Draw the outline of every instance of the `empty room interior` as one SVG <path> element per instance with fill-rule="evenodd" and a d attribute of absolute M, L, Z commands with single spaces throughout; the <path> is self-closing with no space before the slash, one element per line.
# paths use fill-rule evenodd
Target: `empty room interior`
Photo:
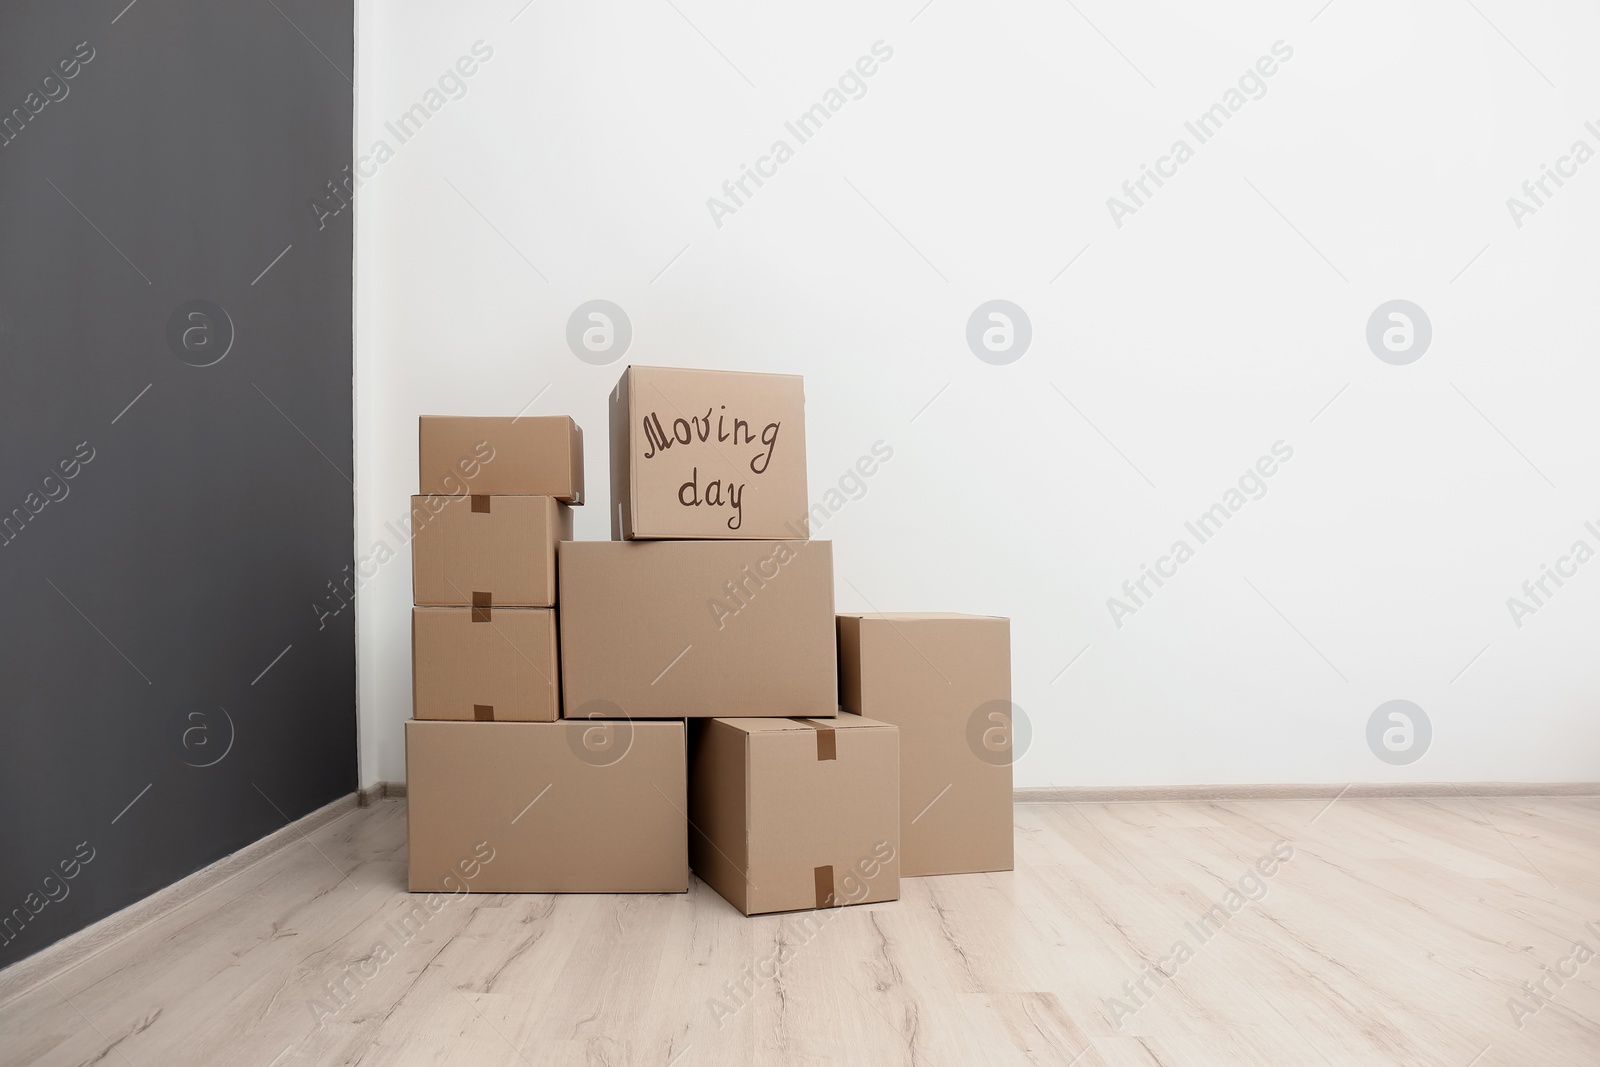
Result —
<path fill-rule="evenodd" d="M 1600 184 L 1600 9 L 1572 2 L 1307 0 L 1287 5 L 934 0 L 788 5 L 707 0 L 91 1 L 0 10 L 0 1067 L 999 1065 L 1071 1067 L 1592 1067 L 1600 1062 L 1600 445 L 1594 432 Z"/>

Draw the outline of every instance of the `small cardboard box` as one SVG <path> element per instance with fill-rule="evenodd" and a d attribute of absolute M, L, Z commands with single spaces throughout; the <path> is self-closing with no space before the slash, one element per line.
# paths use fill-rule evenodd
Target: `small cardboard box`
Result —
<path fill-rule="evenodd" d="M 899 899 L 899 847 L 900 828 L 898 730 L 891 725 L 853 715 L 831 720 L 720 718 L 691 724 L 689 813 L 692 870 L 745 915 Z"/>
<path fill-rule="evenodd" d="M 803 382 L 801 376 L 629 366 L 613 391 L 610 407 L 613 539 L 803 539 L 809 536 L 805 443 Z"/>
<path fill-rule="evenodd" d="M 563 715 L 570 718 L 761 716 L 836 716 L 838 708 L 836 643 L 833 633 L 833 578 L 831 542 L 677 541 L 643 542 L 563 541 L 559 550 Z"/>
<path fill-rule="evenodd" d="M 945 613 L 845 614 L 838 617 L 841 705 L 846 710 L 900 727 L 901 874 L 907 876 L 1013 870 L 1011 691 L 1009 619 Z"/>
<path fill-rule="evenodd" d="M 555 722 L 558 718 L 559 702 L 557 634 L 554 609 L 544 608 L 417 607 L 413 609 L 413 668 L 414 718 L 429 720 Z"/>
<path fill-rule="evenodd" d="M 678 722 L 636 723 L 471 723 L 414 721 L 406 722 L 409 888 L 414 892 L 470 892 L 601 893 L 685 892 L 688 886 L 684 723 Z M 602 729 L 615 731 L 610 745 L 592 744 L 592 734 Z"/>
<path fill-rule="evenodd" d="M 547 496 L 433 496 L 412 497 L 414 535 L 412 542 L 414 604 L 428 606 L 489 606 L 550 607 L 555 605 L 556 543 L 572 537 L 572 517 L 568 507 Z"/>
<path fill-rule="evenodd" d="M 575 505 L 583 504 L 584 475 L 582 431 L 570 417 L 484 417 L 422 416 L 419 420 L 419 492 L 426 495 L 543 495 Z"/>

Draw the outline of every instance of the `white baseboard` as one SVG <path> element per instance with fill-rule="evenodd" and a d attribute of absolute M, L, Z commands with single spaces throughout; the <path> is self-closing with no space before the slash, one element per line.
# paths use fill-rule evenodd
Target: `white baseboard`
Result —
<path fill-rule="evenodd" d="M 1340 796 L 1349 799 L 1509 798 L 1600 797 L 1600 782 L 1526 783 L 1470 783 L 1424 782 L 1412 783 L 1279 784 L 1018 787 L 1013 790 L 1013 803 L 1213 802 L 1264 800 L 1327 800 Z M 406 797 L 405 782 L 379 782 L 361 791 L 358 802 L 365 807 L 379 799 Z"/>
<path fill-rule="evenodd" d="M 202 869 L 54 943 L 0 971 L 0 1006 L 97 954 L 128 935 L 221 884 L 255 864 L 302 840 L 306 835 L 351 812 L 364 803 L 362 792 L 345 796 L 318 809 Z M 382 789 L 382 795 L 395 795 Z"/>
<path fill-rule="evenodd" d="M 1600 782 L 1530 783 L 1420 783 L 1279 784 L 1019 787 L 1013 790 L 1013 803 L 1218 802 L 1262 800 L 1326 800 L 1341 796 L 1352 799 L 1504 798 L 1525 797 L 1600 797 Z M 405 798 L 405 782 L 379 782 L 361 791 L 359 804 L 366 806 L 381 798 Z"/>
<path fill-rule="evenodd" d="M 1567 783 L 1392 783 L 1118 786 L 1027 787 L 1014 789 L 1014 803 L 1215 802 L 1274 800 L 1330 800 L 1341 795 L 1346 799 L 1424 799 L 1433 798 L 1600 797 L 1600 782 Z"/>
<path fill-rule="evenodd" d="M 1280 784 L 1020 787 L 1013 790 L 1013 803 L 1220 802 L 1260 800 L 1327 800 L 1341 795 L 1348 799 L 1515 798 L 1600 797 L 1600 782 L 1526 783 L 1423 783 Z M 405 798 L 405 782 L 379 782 L 361 791 L 358 801 L 362 807 L 384 798 Z"/>
<path fill-rule="evenodd" d="M 377 800 L 388 798 L 404 798 L 406 794 L 406 782 L 385 782 L 381 781 L 369 786 L 362 788 L 356 795 L 358 806 L 363 807 L 371 806 Z"/>

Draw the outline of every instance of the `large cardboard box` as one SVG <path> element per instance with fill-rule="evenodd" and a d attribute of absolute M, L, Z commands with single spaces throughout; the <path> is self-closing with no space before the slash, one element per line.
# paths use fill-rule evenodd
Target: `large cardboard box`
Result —
<path fill-rule="evenodd" d="M 473 723 L 412 721 L 406 722 L 409 888 L 413 891 L 455 891 L 462 882 L 471 892 L 598 893 L 686 892 L 688 886 L 684 723 Z M 611 743 L 595 743 L 594 732 L 611 730 Z"/>
<path fill-rule="evenodd" d="M 911 876 L 1006 870 L 1013 869 L 1012 767 L 1013 763 L 1009 619 L 945 613 L 843 614 L 838 620 L 842 708 L 900 727 L 901 874 Z"/>
<path fill-rule="evenodd" d="M 626 370 L 611 396 L 612 537 L 616 539 L 803 539 L 809 536 L 806 472 L 803 382 L 801 376 L 632 366 Z"/>
<path fill-rule="evenodd" d="M 554 722 L 559 712 L 557 629 L 554 609 L 542 608 L 417 607 L 413 609 L 413 668 L 414 718 L 430 720 Z"/>
<path fill-rule="evenodd" d="M 831 542 L 671 541 L 649 542 L 566 542 L 559 549 L 563 714 L 568 717 L 836 716 L 838 707 L 836 646 L 833 631 L 833 578 Z"/>
<path fill-rule="evenodd" d="M 484 417 L 422 416 L 419 421 L 419 492 L 423 494 L 466 495 L 544 495 L 578 506 L 584 501 L 582 429 L 569 417 Z"/>
<path fill-rule="evenodd" d="M 547 496 L 433 496 L 412 497 L 414 535 L 412 542 L 414 604 L 432 606 L 508 606 L 549 607 L 555 605 L 556 543 L 572 537 L 572 517 L 568 507 Z"/>
<path fill-rule="evenodd" d="M 691 723 L 689 816 L 691 865 L 695 873 L 746 915 L 891 900 L 899 898 L 899 731 L 891 725 L 851 715 L 833 720 L 726 718 Z"/>

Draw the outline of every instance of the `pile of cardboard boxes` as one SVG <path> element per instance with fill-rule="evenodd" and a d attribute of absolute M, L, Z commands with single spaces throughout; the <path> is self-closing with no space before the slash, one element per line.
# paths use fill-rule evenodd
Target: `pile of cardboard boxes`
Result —
<path fill-rule="evenodd" d="M 570 507 L 583 504 L 582 431 L 568 418 L 422 418 L 420 425 L 421 494 L 414 498 L 413 720 L 406 724 L 410 887 L 413 891 L 683 893 L 691 870 L 746 915 L 897 899 L 901 876 L 1008 870 L 1012 867 L 1009 625 L 1006 619 L 961 614 L 834 614 L 832 543 L 809 540 L 803 389 L 799 376 L 629 367 L 610 399 L 611 541 L 573 541 Z"/>

